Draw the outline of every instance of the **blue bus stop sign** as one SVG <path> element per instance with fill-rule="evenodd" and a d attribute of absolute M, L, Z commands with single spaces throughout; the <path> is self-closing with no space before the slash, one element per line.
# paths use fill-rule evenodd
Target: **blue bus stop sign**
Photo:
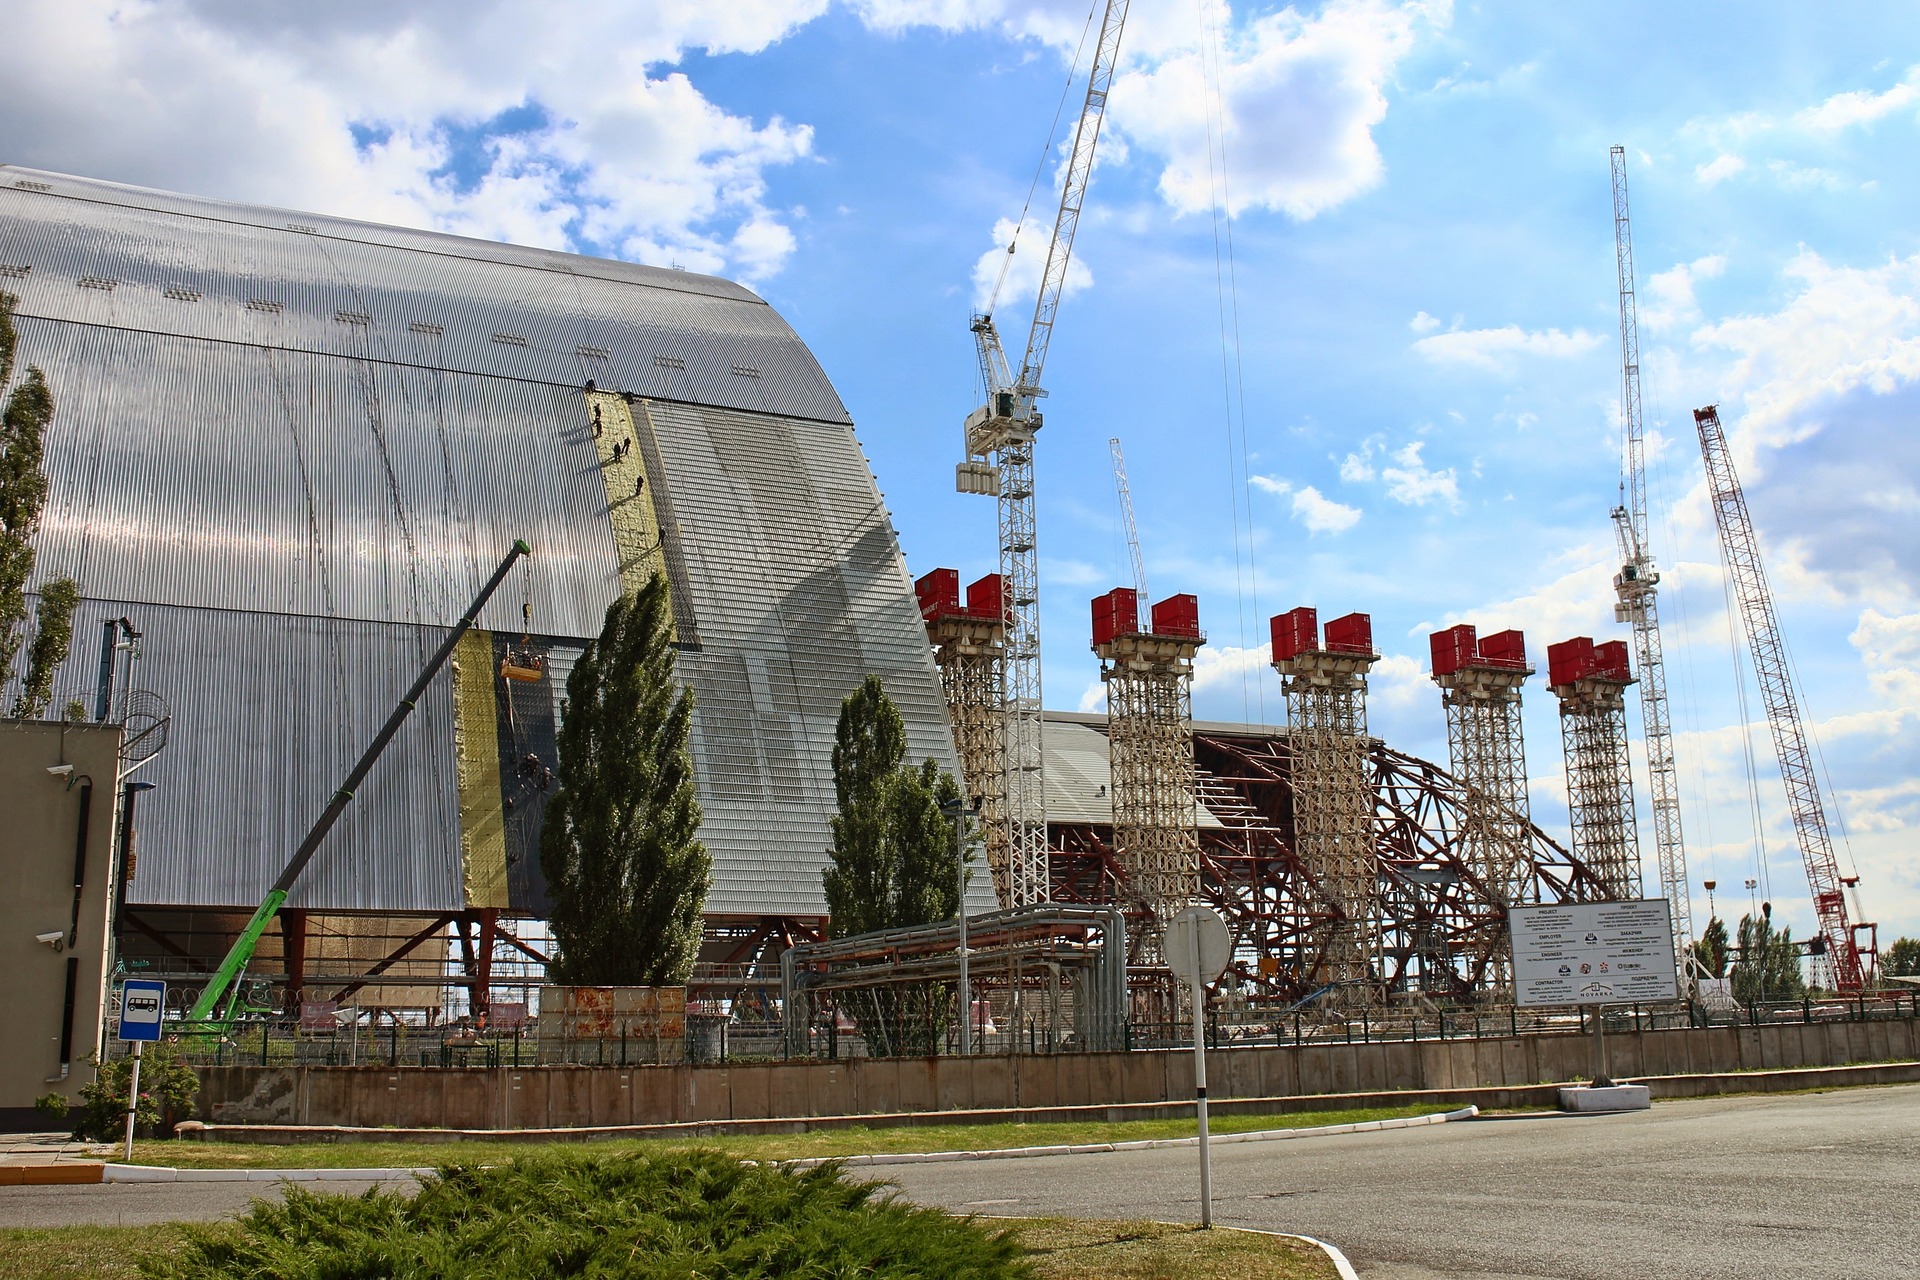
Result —
<path fill-rule="evenodd" d="M 164 981 L 142 979 L 128 979 L 123 983 L 118 1038 L 123 1041 L 156 1042 L 160 1037 L 166 989 Z"/>

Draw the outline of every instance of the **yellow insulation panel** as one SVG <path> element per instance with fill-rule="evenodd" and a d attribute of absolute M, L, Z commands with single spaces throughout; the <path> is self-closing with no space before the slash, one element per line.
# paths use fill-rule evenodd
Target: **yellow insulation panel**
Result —
<path fill-rule="evenodd" d="M 492 633 L 475 628 L 461 637 L 451 662 L 455 716 L 455 743 L 463 870 L 467 905 L 472 908 L 509 908 L 509 896 L 495 688 L 496 670 Z"/>
<path fill-rule="evenodd" d="M 596 390 L 585 393 L 604 481 L 623 590 L 631 596 L 656 574 L 667 575 L 660 522 L 654 504 L 652 487 L 656 479 L 647 474 L 644 451 L 639 445 L 639 429 L 651 430 L 644 401 L 639 402 L 640 420 L 637 425 L 633 409 L 620 394 Z M 677 627 L 672 628 L 673 638 L 678 641 Z M 672 627 L 671 603 L 669 599 L 669 620 Z"/>

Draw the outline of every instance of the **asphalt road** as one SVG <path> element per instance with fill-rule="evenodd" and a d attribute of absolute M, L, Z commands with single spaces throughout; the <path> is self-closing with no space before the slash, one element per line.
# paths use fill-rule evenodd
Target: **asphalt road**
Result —
<path fill-rule="evenodd" d="M 1807 1095 L 1661 1103 L 1651 1112 L 1615 1116 L 1490 1119 L 1405 1130 L 1214 1148 L 1216 1222 L 1315 1235 L 1341 1246 L 1367 1280 L 1649 1280 L 1796 1276 L 1912 1280 L 1920 1270 L 1920 1085 Z M 1196 1220 L 1198 1164 L 1190 1148 L 1074 1157 L 889 1167 L 884 1172 L 915 1201 L 995 1215 L 1061 1214 Z M 184 1184 L 9 1188 L 0 1194 L 0 1226 L 149 1222 L 216 1218 L 236 1212 L 263 1189 L 259 1184 Z"/>

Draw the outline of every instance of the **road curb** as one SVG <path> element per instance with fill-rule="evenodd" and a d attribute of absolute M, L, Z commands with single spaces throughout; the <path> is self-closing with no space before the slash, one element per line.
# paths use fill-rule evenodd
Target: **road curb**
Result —
<path fill-rule="evenodd" d="M 1349 1260 L 1340 1249 L 1328 1242 L 1318 1238 L 1301 1234 L 1242 1227 L 1227 1227 L 1227 1229 L 1253 1234 L 1260 1234 L 1302 1241 L 1316 1246 L 1325 1253 L 1335 1268 L 1340 1280 L 1361 1280 L 1357 1272 Z"/>
<path fill-rule="evenodd" d="M 389 1181 L 415 1179 L 436 1171 L 427 1167 L 392 1167 L 357 1169 L 182 1169 L 170 1167 L 106 1164 L 94 1180 L 112 1183 L 194 1182 L 264 1182 Z M 1196 1137 L 929 1153 L 886 1153 L 837 1157 L 813 1157 L 771 1162 L 792 1168 L 810 1168 L 829 1163 L 858 1167 L 1108 1153 L 1198 1145 Z M 1273 1141 L 1409 1128 L 1477 1117 L 1479 1108 L 1470 1106 L 1445 1113 L 1306 1128 L 1266 1130 L 1210 1137 L 1213 1144 Z"/>
<path fill-rule="evenodd" d="M 860 1167 L 1078 1155 L 1197 1146 L 1198 1136 L 1105 1143 L 1059 1145 L 925 1153 L 888 1153 L 842 1157 L 814 1157 L 776 1162 L 788 1167 L 809 1168 L 834 1161 L 846 1167 Z M 1279 1129 L 1210 1136 L 1211 1144 L 1275 1141 L 1416 1127 L 1474 1118 L 1480 1110 L 1472 1105 L 1461 1109 L 1429 1115 L 1304 1128 Z"/>
<path fill-rule="evenodd" d="M 107 1164 L 99 1180 L 108 1183 L 247 1182 L 271 1183 L 286 1182 L 356 1182 L 397 1181 L 415 1179 L 436 1172 L 433 1168 L 386 1167 L 357 1169 L 184 1169 L 169 1167 Z"/>

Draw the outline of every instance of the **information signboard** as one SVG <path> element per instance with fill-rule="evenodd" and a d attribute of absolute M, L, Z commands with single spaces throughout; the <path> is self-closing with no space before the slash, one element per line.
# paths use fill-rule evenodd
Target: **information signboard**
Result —
<path fill-rule="evenodd" d="M 1663 1002 L 1678 999 L 1668 900 L 1660 899 L 1515 907 L 1510 910 L 1515 998 L 1521 1007 Z"/>

